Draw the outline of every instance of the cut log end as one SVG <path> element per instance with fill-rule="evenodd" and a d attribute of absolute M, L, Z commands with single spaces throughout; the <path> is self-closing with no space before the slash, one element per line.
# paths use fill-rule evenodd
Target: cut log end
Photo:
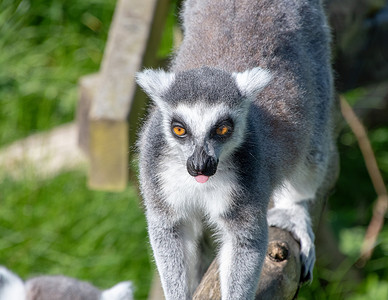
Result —
<path fill-rule="evenodd" d="M 286 260 L 288 257 L 288 253 L 289 253 L 288 249 L 289 247 L 287 243 L 280 241 L 274 241 L 270 243 L 269 242 L 267 254 L 270 259 L 275 262 L 280 262 Z"/>

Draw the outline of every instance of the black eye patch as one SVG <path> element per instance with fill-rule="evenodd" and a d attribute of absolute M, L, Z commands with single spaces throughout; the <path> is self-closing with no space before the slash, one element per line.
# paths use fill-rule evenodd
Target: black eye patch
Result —
<path fill-rule="evenodd" d="M 211 131 L 210 136 L 215 139 L 224 140 L 231 136 L 233 132 L 234 128 L 234 123 L 232 119 L 233 118 L 228 117 L 227 118 L 223 118 L 218 121 L 213 127 Z"/>

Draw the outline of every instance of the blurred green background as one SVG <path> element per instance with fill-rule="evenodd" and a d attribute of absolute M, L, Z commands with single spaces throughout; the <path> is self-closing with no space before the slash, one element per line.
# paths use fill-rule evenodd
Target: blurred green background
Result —
<path fill-rule="evenodd" d="M 151 280 L 153 268 L 142 209 L 135 186 L 129 186 L 125 192 L 116 194 L 88 190 L 86 186 L 86 170 L 81 167 L 46 180 L 27 175 L 18 180 L 6 175 L 0 178 L 0 264 L 6 266 L 25 279 L 38 274 L 64 274 L 88 281 L 102 288 L 107 288 L 122 280 L 133 280 L 136 287 L 136 299 L 146 299 Z M 51 0 L 0 0 L 0 148 L 35 133 L 45 131 L 73 120 L 78 97 L 77 82 L 81 76 L 98 71 L 116 1 L 112 0 Z M 312 284 L 301 289 L 299 299 L 388 299 L 388 225 L 382 229 L 372 259 L 362 268 L 355 268 L 358 280 L 347 280 L 346 274 L 358 257 L 364 233 L 372 215 L 373 204 L 376 197 L 355 139 L 349 128 L 344 128 L 339 140 L 341 155 L 341 173 L 336 190 L 329 202 L 326 218 L 342 253 L 347 257 L 342 264 L 331 268 L 324 261 L 330 259 L 330 252 L 318 259 Z M 369 134 L 379 166 L 387 183 L 388 177 L 388 122 L 384 125 L 370 129 Z M 172 47 L 172 29 L 177 20 L 174 4 L 170 11 L 159 55 L 168 56 Z M 356 106 L 367 92 L 364 88 L 346 94 L 350 102 Z"/>

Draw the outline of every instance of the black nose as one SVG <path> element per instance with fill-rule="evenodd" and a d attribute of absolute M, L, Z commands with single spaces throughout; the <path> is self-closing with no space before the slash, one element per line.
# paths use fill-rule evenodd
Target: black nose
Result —
<path fill-rule="evenodd" d="M 215 174 L 217 169 L 218 162 L 216 158 L 207 154 L 203 149 L 196 149 L 196 150 L 193 155 L 188 158 L 187 163 L 187 167 L 188 173 L 192 176 L 202 175 L 211 176 Z"/>

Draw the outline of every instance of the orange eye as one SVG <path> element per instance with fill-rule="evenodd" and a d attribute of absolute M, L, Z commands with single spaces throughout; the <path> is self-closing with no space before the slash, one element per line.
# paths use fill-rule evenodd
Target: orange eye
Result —
<path fill-rule="evenodd" d="M 182 136 L 186 134 L 186 130 L 182 127 L 178 126 L 174 126 L 173 128 L 173 132 L 178 136 Z"/>
<path fill-rule="evenodd" d="M 221 126 L 216 129 L 216 133 L 219 135 L 224 135 L 228 133 L 229 132 L 229 128 L 227 126 L 223 125 L 224 126 Z"/>

